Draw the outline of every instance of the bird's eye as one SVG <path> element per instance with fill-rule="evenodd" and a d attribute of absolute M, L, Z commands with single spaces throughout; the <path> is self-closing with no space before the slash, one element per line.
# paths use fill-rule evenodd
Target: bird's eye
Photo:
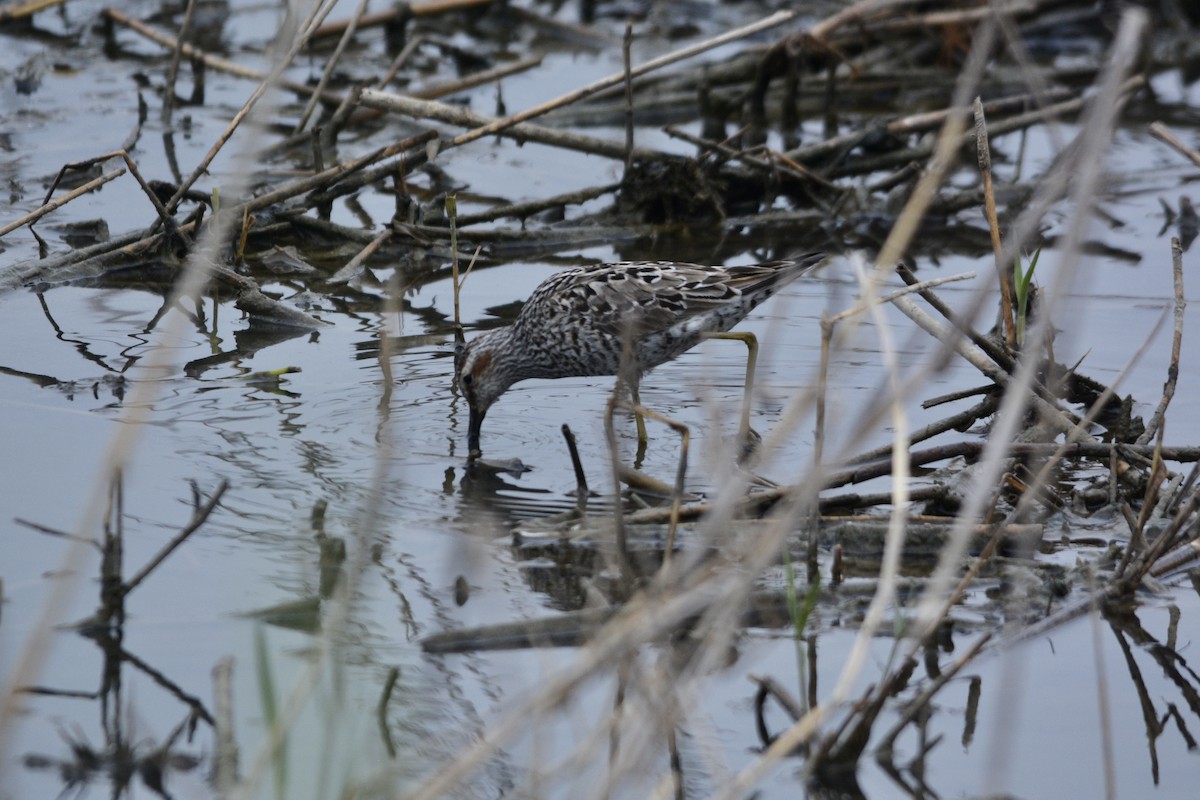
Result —
<path fill-rule="evenodd" d="M 469 386 L 473 384 L 473 375 L 469 373 L 462 377 L 462 381 L 465 385 Z"/>

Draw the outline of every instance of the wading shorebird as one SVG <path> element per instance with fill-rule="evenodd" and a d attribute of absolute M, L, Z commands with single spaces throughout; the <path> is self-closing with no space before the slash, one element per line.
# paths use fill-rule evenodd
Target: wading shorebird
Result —
<path fill-rule="evenodd" d="M 511 385 L 525 379 L 616 375 L 621 371 L 637 403 L 638 382 L 645 372 L 682 354 L 707 337 L 726 332 L 780 288 L 810 271 L 827 256 L 815 251 L 786 260 L 743 266 L 710 266 L 673 262 L 627 262 L 574 268 L 552 275 L 536 288 L 512 325 L 484 333 L 472 340 L 456 356 L 456 378 L 469 406 L 468 459 L 479 458 L 481 425 L 490 407 Z M 639 415 L 639 438 L 644 440 L 646 431 Z"/>

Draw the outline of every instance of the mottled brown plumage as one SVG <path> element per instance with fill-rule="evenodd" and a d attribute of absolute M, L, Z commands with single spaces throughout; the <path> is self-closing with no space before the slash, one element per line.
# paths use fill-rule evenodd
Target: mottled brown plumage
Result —
<path fill-rule="evenodd" d="M 616 375 L 621 368 L 625 340 L 630 343 L 626 377 L 635 388 L 642 374 L 695 346 L 707 334 L 729 330 L 778 289 L 809 271 L 824 259 L 825 253 L 809 253 L 792 259 L 747 266 L 709 266 L 672 262 L 628 262 L 575 268 L 552 275 L 534 290 L 513 325 L 484 333 L 470 342 L 456 358 L 456 376 L 470 408 L 468 447 L 471 458 L 479 456 L 480 426 L 490 406 L 514 383 L 529 378 Z"/>

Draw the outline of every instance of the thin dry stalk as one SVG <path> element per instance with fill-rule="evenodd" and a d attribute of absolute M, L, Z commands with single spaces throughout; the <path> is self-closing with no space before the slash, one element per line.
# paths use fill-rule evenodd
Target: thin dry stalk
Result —
<path fill-rule="evenodd" d="M 482 212 L 461 215 L 458 220 L 459 227 L 465 227 L 494 221 L 504 218 L 513 218 L 523 221 L 535 214 L 555 208 L 581 204 L 614 192 L 620 188 L 620 184 L 615 183 L 588 188 L 540 199 L 523 202 L 499 205 Z"/>
<path fill-rule="evenodd" d="M 561 428 L 568 450 L 576 480 L 576 493 L 577 513 L 581 518 L 585 516 L 589 495 L 589 490 L 586 478 L 575 437 L 569 426 L 565 422 Z"/>
<path fill-rule="evenodd" d="M 399 72 L 424 41 L 422 37 L 416 36 L 409 39 L 376 85 L 377 89 L 384 90 L 399 73 Z"/>
<path fill-rule="evenodd" d="M 234 733 L 235 729 L 235 714 L 233 700 L 233 673 L 234 661 L 232 656 L 224 656 L 214 666 L 212 672 L 214 707 L 214 734 L 215 744 L 212 759 L 212 786 L 223 797 L 236 786 L 237 775 L 238 750 Z"/>
<path fill-rule="evenodd" d="M 449 143 L 453 146 L 460 146 L 474 140 L 497 134 L 515 125 L 543 115 L 553 110 L 573 103 L 607 88 L 621 84 L 626 80 L 626 72 L 622 71 L 592 83 L 554 99 L 459 135 Z M 795 19 L 797 12 L 789 11 L 780 11 L 753 23 L 650 60 L 630 70 L 630 78 L 641 76 L 723 45 L 781 25 Z"/>
<path fill-rule="evenodd" d="M 625 148 L 626 152 L 625 163 L 625 168 L 627 175 L 633 164 L 634 134 L 633 81 L 631 55 L 633 36 L 633 23 L 630 19 L 626 24 L 622 49 L 625 80 L 624 80 L 626 108 L 625 121 Z"/>
<path fill-rule="evenodd" d="M 541 65 L 544 59 L 544 55 L 535 55 L 491 68 L 471 73 L 455 81 L 431 84 L 407 93 L 411 96 L 424 99 L 433 99 L 443 97 L 495 82 L 503 78 L 522 73 Z M 383 90 L 386 83 L 378 87 Z"/>
<path fill-rule="evenodd" d="M 1109 696 L 1109 685 L 1105 663 L 1105 655 L 1101 640 L 1100 612 L 1101 614 L 1100 593 L 1096 591 L 1094 573 L 1090 582 L 1093 596 L 1097 601 L 1092 605 L 1090 615 L 1093 651 L 1093 660 L 1096 672 L 1096 685 L 1105 793 L 1106 800 L 1116 800 L 1115 751 L 1113 744 L 1112 714 Z"/>
<path fill-rule="evenodd" d="M 459 275 L 459 265 L 457 235 L 457 208 L 456 195 L 450 193 L 445 200 L 445 210 L 449 225 L 453 298 L 453 317 L 456 336 L 461 340 L 463 330 L 460 308 L 460 297 L 462 285 Z"/>
<path fill-rule="evenodd" d="M 1005 340 L 1010 349 L 1017 346 L 1013 298 L 1014 293 L 1011 276 L 1011 271 L 1006 263 L 1002 261 L 1003 251 L 992 177 L 992 166 L 986 119 L 981 99 L 977 96 L 974 103 L 975 136 L 979 168 L 983 178 L 984 188 L 985 211 L 992 242 L 996 270 L 1001 296 L 1001 316 Z"/>
<path fill-rule="evenodd" d="M 820 355 L 816 389 L 814 437 L 812 470 L 813 474 L 820 474 L 824 461 L 824 449 L 826 430 L 826 404 L 828 393 L 828 375 L 835 324 L 827 313 L 823 312 L 821 320 Z M 815 585 L 819 578 L 819 556 L 818 537 L 810 533 L 806 556 L 806 572 L 809 585 Z M 818 509 L 814 506 L 809 517 L 810 531 L 816 531 Z"/>
<path fill-rule="evenodd" d="M 29 0 L 29 2 L 14 4 L 0 8 L 0 24 L 27 18 L 42 10 L 63 4 L 66 0 Z"/>
<path fill-rule="evenodd" d="M 680 454 L 673 493 L 668 532 L 665 547 L 663 568 L 667 569 L 674 547 L 674 542 L 684 490 L 687 468 L 690 433 L 688 426 L 638 404 L 633 404 L 620 400 L 618 405 L 643 417 L 663 423 L 680 435 Z"/>
<path fill-rule="evenodd" d="M 1172 236 L 1171 243 L 1174 295 L 1174 325 L 1171 354 L 1162 396 L 1158 405 L 1148 421 L 1145 431 L 1137 438 L 1136 443 L 1140 445 L 1146 444 L 1160 431 L 1164 421 L 1166 410 L 1174 396 L 1178 380 L 1181 355 L 1182 338 L 1186 304 L 1184 289 L 1182 265 L 1182 248 L 1179 238 Z"/>
<path fill-rule="evenodd" d="M 935 29 L 948 26 L 973 24 L 993 17 L 997 11 L 990 5 L 986 7 L 934 11 L 868 23 L 863 26 L 864 32 L 878 34 L 895 34 L 913 30 Z M 1039 9 L 1040 3 L 1035 0 L 1011 0 L 1001 5 L 1001 9 L 1006 16 L 1014 16 L 1033 13 Z"/>
<path fill-rule="evenodd" d="M 819 41 L 827 39 L 834 33 L 844 28 L 851 28 L 857 31 L 870 22 L 872 17 L 877 18 L 904 12 L 909 7 L 923 4 L 923 0 L 861 0 L 813 26 L 808 32 L 808 36 Z"/>
<path fill-rule="evenodd" d="M 342 284 L 347 283 L 362 273 L 366 261 L 386 242 L 393 236 L 393 230 L 389 228 L 381 232 L 340 269 L 325 281 L 330 284 Z"/>
<path fill-rule="evenodd" d="M 307 32 L 325 17 L 336 3 L 336 0 L 316 0 L 309 17 L 302 23 L 301 32 L 294 39 L 288 49 L 231 120 L 225 130 L 196 167 L 191 175 L 182 182 L 170 200 L 165 204 L 173 212 L 185 194 L 206 171 L 221 150 L 251 112 L 268 89 L 275 85 L 285 70 L 307 42 Z"/>
<path fill-rule="evenodd" d="M 125 163 L 130 173 L 134 178 L 157 212 L 160 222 L 167 224 L 170 231 L 173 222 L 167 210 L 143 178 L 135 162 L 127 151 L 122 149 L 105 153 L 89 159 L 65 164 L 60 169 L 47 192 L 44 203 L 49 203 L 50 199 L 58 185 L 68 171 L 86 168 L 94 164 L 98 164 L 113 158 L 121 158 Z"/>
<path fill-rule="evenodd" d="M 163 91 L 163 103 L 161 111 L 161 120 L 164 126 L 170 126 L 176 98 L 176 85 L 179 68 L 183 55 L 182 44 L 189 35 L 195 7 L 195 0 L 188 0 L 177 40 L 180 46 L 174 48 Z"/>
<path fill-rule="evenodd" d="M 346 48 L 354 37 L 358 24 L 365 12 L 369 0 L 360 0 L 359 4 L 350 19 L 334 51 L 327 60 L 324 69 L 316 87 L 311 93 L 307 103 L 292 133 L 299 134 L 304 130 L 318 102 L 322 98 L 334 71 Z"/>
<path fill-rule="evenodd" d="M 847 696 L 866 662 L 870 644 L 883 622 L 886 609 L 893 604 L 900 567 L 900 558 L 905 537 L 905 526 L 908 513 L 908 491 L 911 468 L 907 443 L 909 426 L 901 392 L 900 367 L 892 337 L 879 303 L 871 301 L 878 287 L 873 275 L 868 275 L 861 261 L 855 265 L 860 288 L 875 324 L 883 366 L 887 375 L 894 443 L 891 457 L 893 505 L 891 511 L 877 590 L 873 596 L 851 650 L 846 659 L 838 682 L 833 691 L 835 697 Z"/>
<path fill-rule="evenodd" d="M 1079 260 L 1079 246 L 1090 218 L 1089 210 L 1095 200 L 1103 162 L 1117 114 L 1122 80 L 1134 61 L 1146 22 L 1145 13 L 1130 9 L 1124 15 L 1095 99 L 1081 128 L 1077 151 L 1081 168 L 1076 175 L 1073 196 L 1075 212 L 1063 243 L 1062 263 L 1047 294 L 1045 312 L 1036 318 L 1026 341 L 1034 344 L 1046 341 L 1055 300 L 1063 296 Z M 979 468 L 978 486 L 992 486 L 999 475 L 1008 444 L 1013 438 L 1028 402 L 1037 398 L 1028 391 L 1038 364 L 1039 346 L 1024 348 L 1017 372 L 1002 401 Z M 986 497 L 981 490 L 969 495 L 957 519 L 956 527 L 933 575 L 930 587 L 920 601 L 915 621 L 915 635 L 919 638 L 926 636 L 940 623 L 943 601 L 966 545 L 966 530 L 981 514 Z"/>
<path fill-rule="evenodd" d="M 1161 122 L 1154 122 L 1149 125 L 1149 130 L 1152 135 L 1170 146 L 1200 167 L 1200 152 L 1188 146 L 1173 132 Z"/>
<path fill-rule="evenodd" d="M 606 442 L 609 452 L 611 468 L 614 501 L 614 546 L 617 562 L 623 585 L 627 588 L 632 584 L 633 573 L 628 548 L 625 528 L 619 500 L 621 493 L 621 479 L 620 460 L 614 422 L 614 415 L 619 399 L 622 383 L 619 379 L 606 405 L 604 417 Z"/>
<path fill-rule="evenodd" d="M 8 224 L 0 228 L 0 238 L 23 226 L 34 222 L 74 200 L 99 188 L 105 184 L 125 174 L 127 170 L 122 166 L 115 170 L 111 171 L 89 181 L 58 198 L 46 201 L 39 207 Z"/>
<path fill-rule="evenodd" d="M 358 22 L 358 28 L 376 27 L 391 23 L 399 19 L 402 14 L 409 13 L 414 17 L 426 17 L 467 10 L 490 4 L 491 0 L 429 0 L 425 2 L 415 3 L 365 15 Z M 351 20 L 336 20 L 324 24 L 311 33 L 311 38 L 316 39 L 338 36 L 351 24 Z"/>
<path fill-rule="evenodd" d="M 368 107 L 420 119 L 431 119 L 460 127 L 478 130 L 505 121 L 456 106 L 366 88 L 362 93 L 362 104 Z M 629 151 L 624 144 L 574 132 L 527 123 L 504 126 L 496 133 L 522 141 L 530 141 L 624 161 Z M 637 159 L 658 160 L 672 157 L 656 150 L 634 148 L 633 155 Z M 457 138 L 442 143 L 442 151 L 460 144 Z"/>

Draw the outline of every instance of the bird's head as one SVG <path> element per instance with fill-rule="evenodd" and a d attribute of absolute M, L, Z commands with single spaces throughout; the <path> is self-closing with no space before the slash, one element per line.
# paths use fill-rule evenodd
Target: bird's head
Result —
<path fill-rule="evenodd" d="M 489 408 L 514 381 L 503 367 L 503 350 L 494 336 L 502 331 L 495 331 L 476 338 L 456 353 L 456 379 L 460 390 L 466 399 L 469 407 L 468 458 L 474 459 L 480 456 L 480 431 L 483 420 Z"/>

